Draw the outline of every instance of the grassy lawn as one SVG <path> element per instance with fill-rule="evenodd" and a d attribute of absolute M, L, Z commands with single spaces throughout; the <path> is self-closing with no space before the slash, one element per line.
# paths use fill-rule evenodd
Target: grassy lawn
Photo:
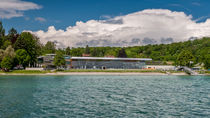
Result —
<path fill-rule="evenodd" d="M 210 74 L 210 71 L 196 71 L 200 74 Z"/>
<path fill-rule="evenodd" d="M 210 71 L 205 71 L 206 74 L 210 74 Z"/>
<path fill-rule="evenodd" d="M 60 70 L 54 71 L 49 71 L 49 70 L 47 71 L 43 70 L 45 71 L 33 70 L 15 70 L 8 72 L 6 72 L 0 71 L 0 74 L 43 74 L 50 73 L 61 72 L 66 73 L 70 72 L 68 73 L 75 72 L 108 72 L 113 73 L 111 72 L 116 73 L 133 73 L 131 72 L 136 73 L 152 73 L 150 72 L 157 73 L 166 73 L 166 72 L 166 71 L 156 70 L 148 70 L 132 69 L 124 69 L 126 70 L 120 69 L 101 70 L 87 69 L 70 69 L 72 70 L 68 70 L 58 71 Z M 173 73 L 183 73 L 183 71 L 167 71 L 168 72 Z M 198 73 L 203 74 L 210 74 L 210 71 L 203 71 L 202 73 L 200 72 Z"/>
<path fill-rule="evenodd" d="M 135 69 L 137 70 L 128 69 L 122 70 L 124 69 L 120 70 L 122 69 L 117 70 L 119 69 L 114 70 L 116 69 L 110 70 L 100 70 L 86 69 L 71 69 L 71 70 L 57 71 L 55 72 L 117 72 L 121 73 L 130 72 L 152 72 L 165 73 L 164 71 L 156 70 L 141 70 Z"/>
<path fill-rule="evenodd" d="M 175 73 L 186 73 L 184 71 L 180 71 L 170 70 L 166 72 Z"/>
<path fill-rule="evenodd" d="M 48 73 L 51 71 L 46 71 L 32 70 L 13 70 L 9 72 L 6 72 L 0 71 L 0 73 L 11 74 L 43 74 Z"/>
<path fill-rule="evenodd" d="M 85 69 L 70 69 L 72 70 L 68 70 L 58 71 L 60 70 L 55 71 L 51 72 L 53 71 L 47 71 L 31 70 L 13 70 L 9 72 L 6 72 L 0 71 L 0 73 L 11 74 L 43 74 L 47 73 L 62 72 L 66 73 L 71 72 L 111 72 L 116 73 L 114 72 L 119 73 L 127 73 L 125 72 L 130 73 L 128 72 L 139 73 L 154 72 L 161 73 L 165 73 L 165 71 L 155 70 L 142 70 L 134 69 L 136 70 L 127 69 L 123 70 L 123 69 L 116 70 L 118 69 L 114 70 L 115 69 L 111 70 L 101 70 Z"/>

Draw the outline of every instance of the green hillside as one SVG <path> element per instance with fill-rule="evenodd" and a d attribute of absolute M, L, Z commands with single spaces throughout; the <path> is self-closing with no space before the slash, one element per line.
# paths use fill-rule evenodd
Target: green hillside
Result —
<path fill-rule="evenodd" d="M 72 48 L 70 52 L 71 54 L 71 56 L 82 56 L 85 52 L 89 52 L 90 56 L 99 57 L 109 56 L 120 57 L 118 53 L 122 50 L 126 50 L 125 51 L 124 57 L 135 58 L 151 58 L 156 61 L 172 61 L 176 63 L 177 61 L 177 59 L 181 52 L 186 51 L 188 51 L 193 56 L 193 60 L 194 64 L 201 63 L 206 63 L 208 66 L 205 67 L 209 67 L 210 53 L 210 38 L 201 38 L 203 39 L 198 39 L 191 41 L 181 42 L 169 44 L 151 45 L 141 46 L 127 47 L 123 48 L 117 47 L 96 47 L 76 48 Z"/>

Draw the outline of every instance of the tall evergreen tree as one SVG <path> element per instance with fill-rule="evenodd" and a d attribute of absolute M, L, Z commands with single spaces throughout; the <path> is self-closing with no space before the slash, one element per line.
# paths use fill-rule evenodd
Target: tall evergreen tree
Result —
<path fill-rule="evenodd" d="M 10 40 L 13 45 L 16 41 L 18 37 L 18 33 L 16 29 L 12 28 L 8 31 L 7 40 L 8 38 L 9 42 Z"/>
<path fill-rule="evenodd" d="M 12 28 L 8 31 L 8 35 L 16 35 L 17 34 L 17 30 L 13 28 Z"/>
<path fill-rule="evenodd" d="M 4 41 L 3 42 L 5 34 L 5 30 L 1 21 L 0 22 L 0 48 L 2 46 Z"/>
<path fill-rule="evenodd" d="M 5 30 L 1 21 L 0 22 L 0 38 L 4 36 L 5 36 Z"/>
<path fill-rule="evenodd" d="M 91 56 L 96 57 L 98 56 L 97 48 L 95 47 L 94 46 Z"/>
<path fill-rule="evenodd" d="M 90 54 L 90 49 L 88 45 L 86 45 L 85 52 L 85 54 Z"/>
<path fill-rule="evenodd" d="M 71 52 L 70 47 L 67 47 L 65 51 L 66 56 L 67 55 L 71 55 Z"/>
<path fill-rule="evenodd" d="M 121 48 L 121 50 L 119 50 L 117 57 L 126 58 L 127 56 L 127 55 L 124 48 Z"/>

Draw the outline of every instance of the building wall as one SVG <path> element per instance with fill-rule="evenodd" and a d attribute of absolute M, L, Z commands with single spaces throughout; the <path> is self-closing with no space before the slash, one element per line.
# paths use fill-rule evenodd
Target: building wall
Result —
<path fill-rule="evenodd" d="M 133 61 L 94 61 L 90 60 L 92 61 L 86 60 L 72 60 L 72 68 L 77 69 L 141 69 L 145 67 L 145 62 L 135 61 L 131 62 Z"/>
<path fill-rule="evenodd" d="M 41 71 L 45 69 L 43 68 L 39 67 L 41 68 L 27 68 L 24 70 L 36 70 Z"/>
<path fill-rule="evenodd" d="M 174 70 L 177 68 L 175 66 L 165 65 L 146 65 L 146 68 L 145 69 L 160 70 Z"/>

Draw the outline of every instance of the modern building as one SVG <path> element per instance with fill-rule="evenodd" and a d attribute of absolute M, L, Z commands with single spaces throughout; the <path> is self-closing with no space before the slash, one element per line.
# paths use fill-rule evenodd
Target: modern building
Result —
<path fill-rule="evenodd" d="M 150 61 L 153 59 L 145 58 L 121 58 L 103 57 L 71 57 L 70 62 L 71 62 L 71 66 L 69 67 L 76 69 L 142 69 L 145 67 L 145 63 L 146 61 Z"/>
<path fill-rule="evenodd" d="M 56 67 L 53 62 L 54 60 L 54 58 L 56 54 L 45 54 L 47 55 L 38 57 L 38 64 L 42 66 L 44 68 L 48 70 L 51 70 L 56 68 Z M 70 56 L 66 55 L 65 54 L 64 58 L 66 61 L 66 68 L 70 68 Z"/>
<path fill-rule="evenodd" d="M 66 69 L 144 69 L 146 65 L 146 61 L 152 61 L 152 59 L 148 58 L 123 58 L 105 57 L 76 57 L 64 56 L 64 57 L 66 61 Z M 55 67 L 53 63 L 54 58 L 55 54 L 47 54 L 46 56 L 42 56 L 38 58 L 38 62 L 42 65 L 47 69 L 55 69 Z"/>

